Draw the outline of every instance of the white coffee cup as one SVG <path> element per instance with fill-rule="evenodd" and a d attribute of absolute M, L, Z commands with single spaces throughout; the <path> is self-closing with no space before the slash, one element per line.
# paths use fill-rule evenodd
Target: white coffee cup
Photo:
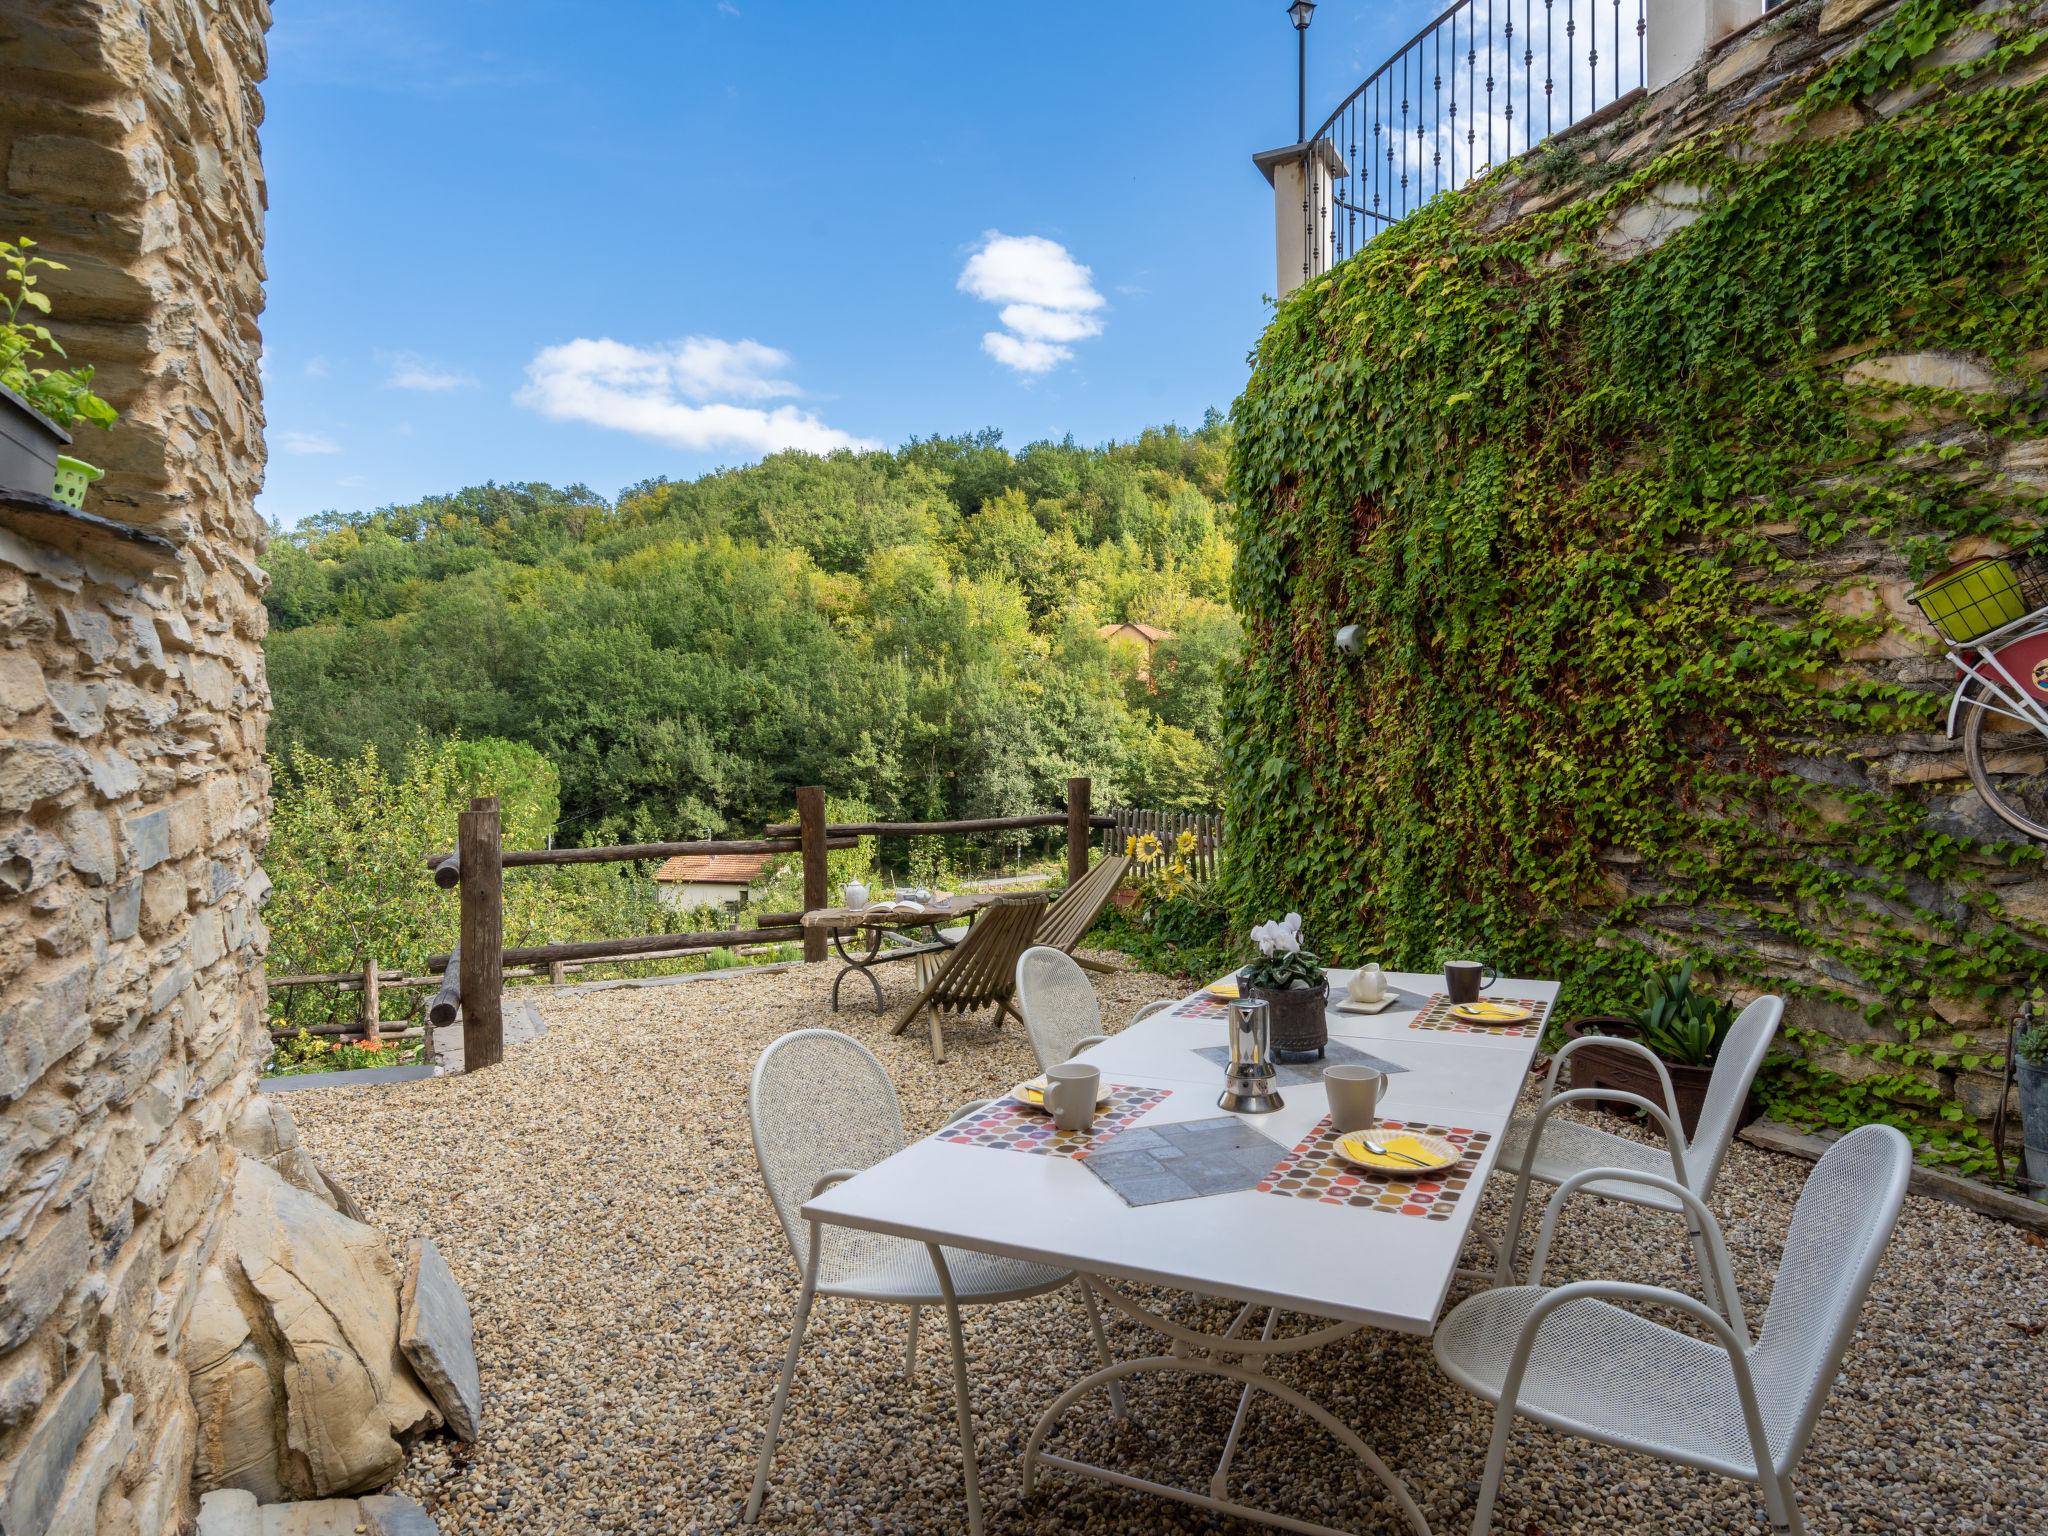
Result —
<path fill-rule="evenodd" d="M 1052 1067 L 1047 1073 L 1048 1084 L 1044 1096 L 1045 1105 L 1058 1129 L 1065 1131 L 1087 1132 L 1091 1129 L 1095 1118 L 1101 1080 L 1100 1069 L 1089 1063 L 1070 1061 Z"/>
<path fill-rule="evenodd" d="M 1360 1003 L 1374 1003 L 1384 999 L 1388 990 L 1384 972 L 1378 963 L 1369 963 L 1353 972 L 1348 984 L 1348 996 L 1352 1001 Z"/>
<path fill-rule="evenodd" d="M 1338 1064 L 1325 1067 L 1322 1077 L 1328 1099 L 1330 1120 L 1337 1131 L 1347 1133 L 1371 1130 L 1376 1122 L 1377 1106 L 1387 1087 L 1387 1076 L 1379 1070 L 1361 1065 Z"/>

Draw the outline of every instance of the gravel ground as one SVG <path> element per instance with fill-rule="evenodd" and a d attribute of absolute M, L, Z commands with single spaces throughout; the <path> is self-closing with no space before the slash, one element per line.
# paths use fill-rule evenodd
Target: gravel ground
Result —
<path fill-rule="evenodd" d="M 829 966 L 655 989 L 564 995 L 541 1004 L 551 1033 L 476 1077 L 290 1096 L 307 1145 L 395 1240 L 433 1236 L 470 1297 L 484 1382 L 484 1438 L 471 1448 L 439 1435 L 417 1446 L 399 1488 L 428 1504 L 449 1536 L 736 1530 L 799 1279 L 753 1165 L 743 1101 L 756 1054 L 783 1031 L 828 1022 L 868 1042 L 892 1073 L 914 1133 L 965 1100 L 1008 1087 L 1032 1066 L 1021 1030 L 949 1026 L 951 1061 L 934 1065 L 922 1029 L 897 1041 L 865 1007 L 828 1014 Z M 2003 1532 L 2048 1530 L 2048 1332 L 2048 1249 L 2012 1229 L 1939 1202 L 1910 1198 L 1803 1468 L 1802 1507 L 1814 1532 Z M 826 1299 L 815 1313 L 762 1528 L 805 1533 L 959 1533 L 966 1528 L 942 1331 L 928 1340 L 915 1382 L 900 1378 L 904 1312 Z M 1178 1504 L 1052 1473 L 1030 1504 L 1021 1499 L 1017 1456 L 1040 1407 L 1092 1363 L 1080 1308 L 1062 1294 L 966 1314 L 991 1533 L 1240 1531 L 1251 1528 Z M 1439 1533 L 1465 1529 L 1483 1457 L 1489 1412 L 1438 1375 L 1426 1343 L 1368 1332 L 1280 1367 L 1279 1374 L 1361 1429 L 1409 1484 Z M 1523 1426 L 1517 1433 L 1496 1530 L 1516 1536 L 1764 1530 L 1761 1506 L 1745 1486 Z M 1223 1381 L 1137 1384 L 1127 1426 L 1084 1401 L 1050 1442 L 1068 1453 L 1203 1487 L 1235 1402 Z M 1370 1531 L 1394 1529 L 1392 1506 L 1313 1426 L 1266 1400 L 1240 1453 L 1238 1490 L 1300 1515 Z M 1747 1302 L 1760 1310 L 1804 1163 L 1737 1145 L 1717 1192 Z M 1584 1206 L 1557 1246 L 1561 1273 L 1690 1284 L 1682 1235 L 1644 1212 Z M 1144 1000 L 1183 990 L 1154 976 L 1098 977 L 1107 1016 L 1118 1025 Z M 1111 1347 L 1128 1356 L 1154 1337 L 1116 1320 Z M 891 1007 L 907 1001 L 908 967 L 888 976 Z M 1480 1218 L 1497 1227 L 1506 1199 L 1496 1185 Z"/>

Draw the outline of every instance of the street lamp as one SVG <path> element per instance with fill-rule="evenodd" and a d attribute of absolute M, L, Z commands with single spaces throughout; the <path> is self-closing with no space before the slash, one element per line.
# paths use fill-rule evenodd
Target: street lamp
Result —
<path fill-rule="evenodd" d="M 1297 33 L 1298 43 L 1298 117 L 1297 142 L 1304 140 L 1306 133 L 1306 32 L 1311 22 L 1316 7 L 1312 0 L 1293 0 L 1287 11 Z"/>

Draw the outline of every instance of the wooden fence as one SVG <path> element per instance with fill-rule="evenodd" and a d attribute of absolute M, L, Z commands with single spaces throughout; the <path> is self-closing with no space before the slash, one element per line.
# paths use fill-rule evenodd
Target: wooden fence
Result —
<path fill-rule="evenodd" d="M 1068 781 L 1068 803 L 1063 811 L 1014 817 L 925 823 L 827 823 L 822 788 L 798 789 L 796 823 L 766 827 L 762 839 L 643 844 L 590 848 L 506 850 L 501 846 L 499 806 L 495 798 L 478 798 L 460 817 L 458 848 L 427 855 L 426 864 L 442 889 L 458 888 L 461 906 L 458 944 L 449 954 L 430 957 L 426 966 L 441 977 L 427 1010 L 430 1025 L 446 1025 L 461 1017 L 465 1072 L 498 1063 L 503 1055 L 502 986 L 508 968 L 675 956 L 702 949 L 802 940 L 806 962 L 826 958 L 826 932 L 802 927 L 802 915 L 828 906 L 826 853 L 832 848 L 852 848 L 860 837 L 958 835 L 1065 826 L 1069 880 L 1086 873 L 1094 830 L 1115 828 L 1115 817 L 1091 813 L 1091 780 L 1077 777 Z M 725 853 L 793 853 L 801 855 L 804 912 L 765 915 L 755 928 L 568 942 L 509 948 L 503 944 L 502 878 L 506 868 L 640 860 Z"/>
<path fill-rule="evenodd" d="M 1112 813 L 1111 851 L 1122 852 L 1130 839 L 1151 835 L 1159 841 L 1159 850 L 1149 859 L 1134 858 L 1133 874 L 1141 879 L 1180 856 L 1193 878 L 1201 882 L 1216 878 L 1223 844 L 1223 817 L 1212 813 L 1162 812 L 1126 807 Z M 1182 838 L 1193 839 L 1188 852 L 1180 852 Z"/>

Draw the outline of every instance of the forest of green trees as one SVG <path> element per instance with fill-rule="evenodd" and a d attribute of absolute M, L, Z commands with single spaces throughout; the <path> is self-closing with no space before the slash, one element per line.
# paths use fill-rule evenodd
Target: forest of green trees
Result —
<path fill-rule="evenodd" d="M 280 803 L 288 802 L 309 761 L 349 763 L 368 746 L 393 767 L 420 745 L 496 738 L 533 748 L 559 779 L 558 841 L 578 844 L 747 834 L 789 813 L 797 785 L 816 783 L 889 819 L 1000 815 L 1057 806 L 1068 775 L 1091 775 L 1097 802 L 1189 809 L 1218 802 L 1221 675 L 1240 639 L 1226 596 L 1232 555 L 1223 504 L 1230 427 L 1214 413 L 1198 431 L 1163 428 L 1097 450 L 1048 441 L 1010 453 L 995 432 L 914 440 L 895 453 L 779 454 L 751 467 L 632 486 L 611 503 L 584 488 L 493 484 L 368 512 L 324 514 L 272 535 L 269 657 Z M 1173 632 L 1153 650 L 1100 638 L 1099 626 L 1130 619 Z"/>

